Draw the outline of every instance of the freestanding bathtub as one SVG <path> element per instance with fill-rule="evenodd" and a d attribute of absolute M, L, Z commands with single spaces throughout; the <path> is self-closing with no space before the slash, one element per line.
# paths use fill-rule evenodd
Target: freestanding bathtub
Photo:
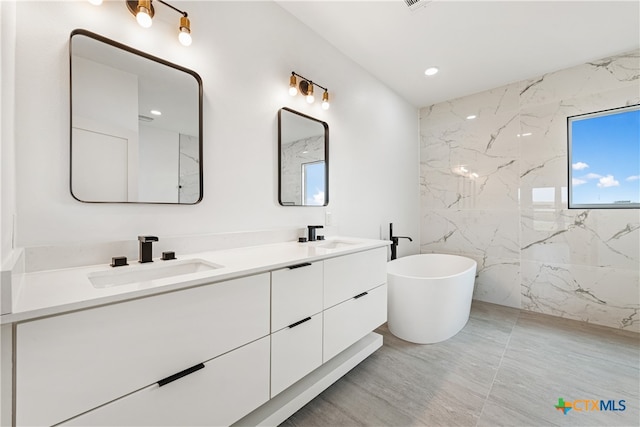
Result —
<path fill-rule="evenodd" d="M 450 338 L 459 332 L 466 324 L 469 318 L 477 264 L 473 259 L 455 255 L 437 254 L 421 254 L 400 258 L 387 263 L 388 297 L 388 326 L 391 333 L 404 340 L 421 344 L 436 343 Z"/>

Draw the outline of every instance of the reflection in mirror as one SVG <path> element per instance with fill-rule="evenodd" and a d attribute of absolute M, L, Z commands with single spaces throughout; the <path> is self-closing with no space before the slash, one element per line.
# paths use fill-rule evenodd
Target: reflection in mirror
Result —
<path fill-rule="evenodd" d="M 202 86 L 200 77 L 194 72 L 84 30 L 73 30 L 70 42 L 71 82 L 71 193 L 77 200 L 85 202 L 116 202 L 194 204 L 202 200 Z"/>
<path fill-rule="evenodd" d="M 328 199 L 328 125 L 324 122 L 287 108 L 281 108 L 278 114 L 279 136 L 278 140 L 279 152 L 279 203 L 284 206 L 327 206 Z"/>

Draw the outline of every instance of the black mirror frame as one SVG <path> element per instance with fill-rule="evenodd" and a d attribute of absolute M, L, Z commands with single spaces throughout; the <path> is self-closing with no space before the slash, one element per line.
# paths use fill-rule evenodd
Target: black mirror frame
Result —
<path fill-rule="evenodd" d="M 281 206 L 310 207 L 323 207 L 328 206 L 329 200 L 329 128 L 327 123 L 325 122 L 287 107 L 282 107 L 278 112 L 278 201 Z M 316 122 L 321 124 L 324 129 L 324 144 L 325 178 L 325 196 L 323 205 L 293 205 L 283 203 L 281 196 L 282 194 L 282 157 L 281 153 L 282 149 L 282 110 Z"/>
<path fill-rule="evenodd" d="M 69 120 L 69 156 L 70 160 L 69 171 L 69 189 L 70 193 L 75 200 L 84 203 L 106 203 L 129 204 L 155 204 L 178 205 L 194 205 L 201 202 L 204 194 L 203 177 L 203 86 L 201 77 L 196 72 L 128 46 L 84 29 L 76 29 L 71 32 L 69 40 L 69 109 L 70 113 Z M 150 202 L 133 202 L 125 201 L 121 202 L 103 201 L 86 201 L 78 199 L 73 193 L 72 182 L 72 151 L 73 143 L 72 139 L 73 115 L 72 90 L 72 38 L 76 35 L 82 35 L 139 56 L 186 73 L 192 76 L 198 84 L 198 110 L 199 152 L 199 183 L 200 193 L 198 199 L 193 203 Z"/>

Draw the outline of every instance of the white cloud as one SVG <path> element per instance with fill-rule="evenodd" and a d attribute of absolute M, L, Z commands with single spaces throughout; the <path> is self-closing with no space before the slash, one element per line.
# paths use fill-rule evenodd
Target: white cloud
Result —
<path fill-rule="evenodd" d="M 583 170 L 590 167 L 589 166 L 589 165 L 583 162 L 572 163 L 572 169 L 575 170 Z"/>
<path fill-rule="evenodd" d="M 607 175 L 607 176 L 600 178 L 598 184 L 596 185 L 600 188 L 603 188 L 619 186 L 620 185 L 619 181 L 615 180 L 614 176 L 612 175 Z"/>
<path fill-rule="evenodd" d="M 640 180 L 640 176 L 638 175 L 634 175 L 636 176 L 630 176 L 626 178 L 626 181 L 633 181 Z"/>
<path fill-rule="evenodd" d="M 572 178 L 572 185 L 574 186 L 578 186 L 587 183 L 587 181 L 585 180 L 574 178 Z"/>
<path fill-rule="evenodd" d="M 313 205 L 320 206 L 322 206 L 324 204 L 325 200 L 325 195 L 324 191 L 322 191 L 318 190 L 313 196 Z"/>
<path fill-rule="evenodd" d="M 598 179 L 603 178 L 603 176 L 595 173 L 590 173 L 586 175 L 582 177 L 582 178 L 590 180 L 594 179 Z"/>

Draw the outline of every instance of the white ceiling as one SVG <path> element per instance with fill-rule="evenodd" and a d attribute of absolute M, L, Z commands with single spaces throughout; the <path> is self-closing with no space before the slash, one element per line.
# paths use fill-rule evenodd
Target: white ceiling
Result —
<path fill-rule="evenodd" d="M 627 51 L 640 47 L 640 1 L 471 1 L 435 0 L 414 11 L 410 10 L 403 0 L 299 1 L 275 0 L 284 8 L 416 107 L 421 107 L 467 95 Z M 424 70 L 431 65 L 439 66 L 441 72 L 430 78 L 424 76 Z"/>

